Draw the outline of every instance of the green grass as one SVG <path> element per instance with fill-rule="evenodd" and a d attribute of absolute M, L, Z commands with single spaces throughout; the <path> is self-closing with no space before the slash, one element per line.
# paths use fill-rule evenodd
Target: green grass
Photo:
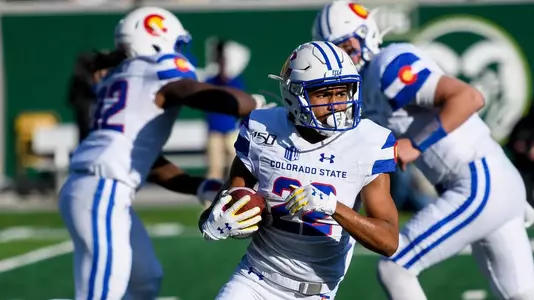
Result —
<path fill-rule="evenodd" d="M 134 209 L 145 224 L 166 223 L 179 223 L 188 226 L 196 227 L 201 210 L 198 205 L 182 206 L 159 208 L 150 208 Z M 34 211 L 32 212 L 17 211 L 13 212 L 0 212 L 0 231 L 10 227 L 26 226 L 37 227 L 43 227 L 54 228 L 63 227 L 63 221 L 57 211 Z M 401 213 L 399 216 L 399 223 L 402 224 L 411 217 L 411 213 Z"/>
<path fill-rule="evenodd" d="M 154 238 L 154 247 L 164 267 L 165 273 L 161 296 L 179 296 L 181 300 L 200 300 L 213 299 L 220 288 L 226 281 L 245 252 L 247 241 L 237 241 L 207 242 L 197 236 L 184 236 L 175 238 Z M 71 255 L 64 255 L 6 273 L 0 274 L 1 300 L 15 299 L 36 300 L 73 297 L 73 283 L 71 273 Z M 475 266 L 473 260 L 467 256 L 460 256 L 452 259 L 422 274 L 421 280 L 430 300 L 460 300 L 462 292 L 472 289 L 481 289 L 488 290 L 488 285 Z M 375 278 L 376 256 L 355 256 L 346 278 L 342 284 L 336 299 L 340 300 L 359 299 L 386 299 Z"/>
<path fill-rule="evenodd" d="M 165 223 L 169 222 L 174 223 L 178 222 L 187 226 L 196 226 L 201 209 L 198 205 L 193 205 L 187 206 L 161 208 L 144 208 L 135 211 L 146 224 Z M 19 211 L 13 212 L 0 212 L 0 231 L 10 227 L 26 226 L 37 227 L 57 228 L 64 226 L 62 219 L 57 211 L 35 211 L 29 212 Z"/>
<path fill-rule="evenodd" d="M 44 247 L 59 243 L 60 242 L 65 240 L 61 239 L 50 239 L 48 240 L 24 240 L 14 241 L 7 243 L 0 243 L 0 260 L 3 259 L 15 256 L 32 251 L 33 250 Z"/>
<path fill-rule="evenodd" d="M 165 271 L 165 277 L 162 288 L 161 296 L 179 296 L 181 300 L 202 300 L 213 299 L 222 285 L 227 281 L 233 270 L 245 252 L 248 240 L 233 240 L 217 242 L 208 242 L 203 240 L 196 231 L 195 227 L 200 210 L 199 206 L 149 209 L 141 209 L 137 212 L 146 224 L 167 223 L 178 222 L 192 228 L 183 235 L 174 237 L 154 238 L 152 242 Z M 73 299 L 72 254 L 67 254 L 0 274 L 0 300 L 38 300 L 58 298 Z M 463 292 L 467 290 L 489 290 L 487 282 L 481 275 L 470 256 L 457 256 L 423 273 L 420 278 L 429 300 L 460 300 Z M 375 274 L 377 256 L 367 256 L 359 255 L 354 257 L 348 273 L 338 292 L 337 300 L 362 299 L 369 300 L 386 298 L 378 284 Z M 63 225 L 57 212 L 33 212 L 29 213 L 0 213 L 0 229 L 14 226 L 51 227 L 59 227 Z M 0 260 L 62 241 L 59 237 L 48 239 L 19 240 L 0 244 Z M 402 224 L 409 218 L 410 214 L 401 214 L 400 219 Z M 484 299 L 495 299 L 488 297 Z"/>

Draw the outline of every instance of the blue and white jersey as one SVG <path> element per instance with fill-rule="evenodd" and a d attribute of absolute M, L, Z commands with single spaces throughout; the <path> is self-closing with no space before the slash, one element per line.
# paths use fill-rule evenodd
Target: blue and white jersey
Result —
<path fill-rule="evenodd" d="M 386 47 L 375 57 L 364 71 L 362 92 L 364 116 L 392 130 L 398 137 L 405 137 L 414 138 L 428 124 L 433 121 L 440 111 L 433 106 L 435 91 L 443 72 L 426 54 L 411 44 L 397 43 Z M 415 163 L 430 181 L 435 184 L 442 183 L 457 178 L 456 174 L 470 162 L 502 149 L 491 137 L 490 130 L 476 113 L 462 125 L 426 150 Z"/>
<path fill-rule="evenodd" d="M 97 87 L 98 103 L 94 118 L 93 131 L 81 144 L 76 150 L 71 158 L 70 169 L 74 171 L 85 171 L 92 172 L 106 178 L 119 180 L 134 188 L 138 188 L 145 180 L 154 162 L 159 155 L 170 134 L 180 109 L 176 107 L 165 109 L 159 108 L 154 102 L 156 93 L 168 82 L 185 78 L 196 79 L 195 69 L 185 57 L 176 53 L 145 57 L 130 58 L 111 71 Z"/>
<path fill-rule="evenodd" d="M 258 179 L 258 191 L 266 200 L 270 216 L 267 224 L 262 226 L 254 236 L 247 253 L 249 263 L 257 270 L 267 272 L 276 272 L 303 282 L 337 282 L 342 279 L 350 263 L 354 241 L 346 231 L 330 217 L 316 212 L 294 217 L 290 216 L 284 205 L 285 199 L 290 193 L 290 185 L 300 186 L 312 184 L 327 194 L 334 193 L 340 202 L 357 210 L 361 207 L 356 198 L 361 189 L 380 174 L 394 172 L 396 165 L 396 140 L 391 131 L 364 118 L 355 129 L 336 134 L 314 145 L 301 138 L 292 122 L 288 120 L 286 108 L 273 108 L 253 111 L 248 119 L 244 119 L 235 147 L 237 155 L 247 168 Z"/>

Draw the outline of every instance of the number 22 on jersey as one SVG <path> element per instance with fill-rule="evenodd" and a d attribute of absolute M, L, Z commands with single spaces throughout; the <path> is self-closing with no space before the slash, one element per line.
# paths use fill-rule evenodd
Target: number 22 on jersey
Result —
<path fill-rule="evenodd" d="M 124 117 L 121 113 L 126 105 L 128 86 L 128 82 L 124 80 L 119 80 L 113 82 L 108 85 L 101 87 L 97 96 L 98 100 L 94 115 L 93 130 L 106 129 L 124 133 Z"/>
<path fill-rule="evenodd" d="M 271 212 L 273 216 L 273 227 L 285 231 L 298 234 L 312 236 L 328 236 L 332 234 L 332 226 L 333 225 L 321 222 L 322 221 L 329 217 L 323 213 L 315 212 L 306 213 L 302 217 L 302 221 L 300 222 L 293 220 L 293 217 L 289 215 L 289 211 L 285 207 L 285 203 L 271 208 Z M 292 192 L 290 185 L 301 187 L 302 185 L 299 180 L 285 177 L 279 177 L 274 181 L 273 186 L 272 193 L 280 197 L 285 191 Z M 334 186 L 328 184 L 313 182 L 310 184 L 326 194 L 336 194 L 336 190 Z"/>

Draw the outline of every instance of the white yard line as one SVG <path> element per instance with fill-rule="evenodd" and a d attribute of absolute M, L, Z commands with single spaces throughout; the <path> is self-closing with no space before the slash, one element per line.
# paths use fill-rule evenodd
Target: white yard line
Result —
<path fill-rule="evenodd" d="M 51 246 L 43 247 L 33 251 L 17 256 L 2 260 L 0 260 L 0 274 L 6 272 L 28 265 L 69 253 L 73 251 L 73 245 L 71 241 L 66 241 Z"/>
<path fill-rule="evenodd" d="M 66 241 L 49 246 L 43 247 L 27 253 L 2 260 L 0 260 L 0 274 L 22 267 L 59 256 L 69 253 L 73 251 L 73 246 L 71 241 Z M 68 238 L 67 232 L 63 229 L 42 229 L 26 227 L 18 227 L 14 228 L 9 228 L 0 232 L 0 243 L 6 243 L 10 241 L 37 238 L 54 238 L 63 237 Z M 177 237 L 175 236 L 187 237 L 200 235 L 196 234 L 198 229 L 186 227 L 180 224 L 172 223 L 164 223 L 160 224 L 156 224 L 146 227 L 151 237 Z M 354 251 L 353 256 L 378 256 L 377 254 L 358 245 Z M 466 256 L 471 254 L 471 250 L 468 246 L 457 255 L 462 256 Z M 529 243 L 534 250 L 534 240 L 532 238 Z"/>
<path fill-rule="evenodd" d="M 0 274 L 22 267 L 69 253 L 73 251 L 73 243 L 69 240 L 49 246 L 43 247 L 30 252 L 6 259 L 0 260 Z M 168 223 L 163 224 L 156 224 L 151 226 L 147 226 L 147 229 L 151 237 L 165 237 L 178 236 L 183 234 L 186 228 L 180 224 Z M 39 236 L 39 235 L 43 230 L 27 228 L 23 230 L 25 237 Z M 18 240 L 14 238 L 12 239 L 6 238 L 7 241 L 12 240 Z M 1 233 L 7 232 L 5 230 Z"/>

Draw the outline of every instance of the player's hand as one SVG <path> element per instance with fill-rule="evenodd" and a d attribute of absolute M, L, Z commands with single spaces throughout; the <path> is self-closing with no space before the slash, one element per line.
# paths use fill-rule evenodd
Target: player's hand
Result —
<path fill-rule="evenodd" d="M 251 94 L 256 103 L 256 108 L 254 109 L 266 109 L 274 107 L 278 106 L 277 105 L 276 103 L 268 103 L 267 104 L 266 99 L 263 95 L 259 94 Z"/>
<path fill-rule="evenodd" d="M 300 187 L 289 185 L 293 190 L 291 194 L 286 199 L 286 204 L 285 206 L 291 215 L 295 214 L 299 211 L 306 213 L 311 211 L 315 211 L 323 213 L 327 215 L 333 215 L 335 212 L 337 204 L 337 198 L 332 192 L 328 195 L 324 193 L 312 185 L 308 185 Z"/>
<path fill-rule="evenodd" d="M 402 171 L 405 171 L 407 165 L 415 161 L 422 154 L 418 149 L 414 148 L 410 140 L 406 138 L 401 138 L 397 140 L 397 158 Z"/>
<path fill-rule="evenodd" d="M 231 237 L 250 234 L 258 230 L 258 224 L 261 220 L 261 215 L 257 215 L 260 211 L 259 206 L 239 214 L 235 214 L 251 199 L 248 195 L 241 198 L 230 207 L 223 212 L 223 208 L 232 200 L 232 196 L 226 193 L 226 191 L 222 193 L 220 198 L 213 208 L 208 219 L 202 226 L 203 237 L 209 240 L 219 240 Z"/>
<path fill-rule="evenodd" d="M 218 192 L 221 188 L 223 184 L 223 181 L 216 179 L 205 179 L 199 186 L 197 190 L 197 197 L 204 209 L 206 209 L 211 206 L 212 202 L 214 201 L 216 196 Z"/>

